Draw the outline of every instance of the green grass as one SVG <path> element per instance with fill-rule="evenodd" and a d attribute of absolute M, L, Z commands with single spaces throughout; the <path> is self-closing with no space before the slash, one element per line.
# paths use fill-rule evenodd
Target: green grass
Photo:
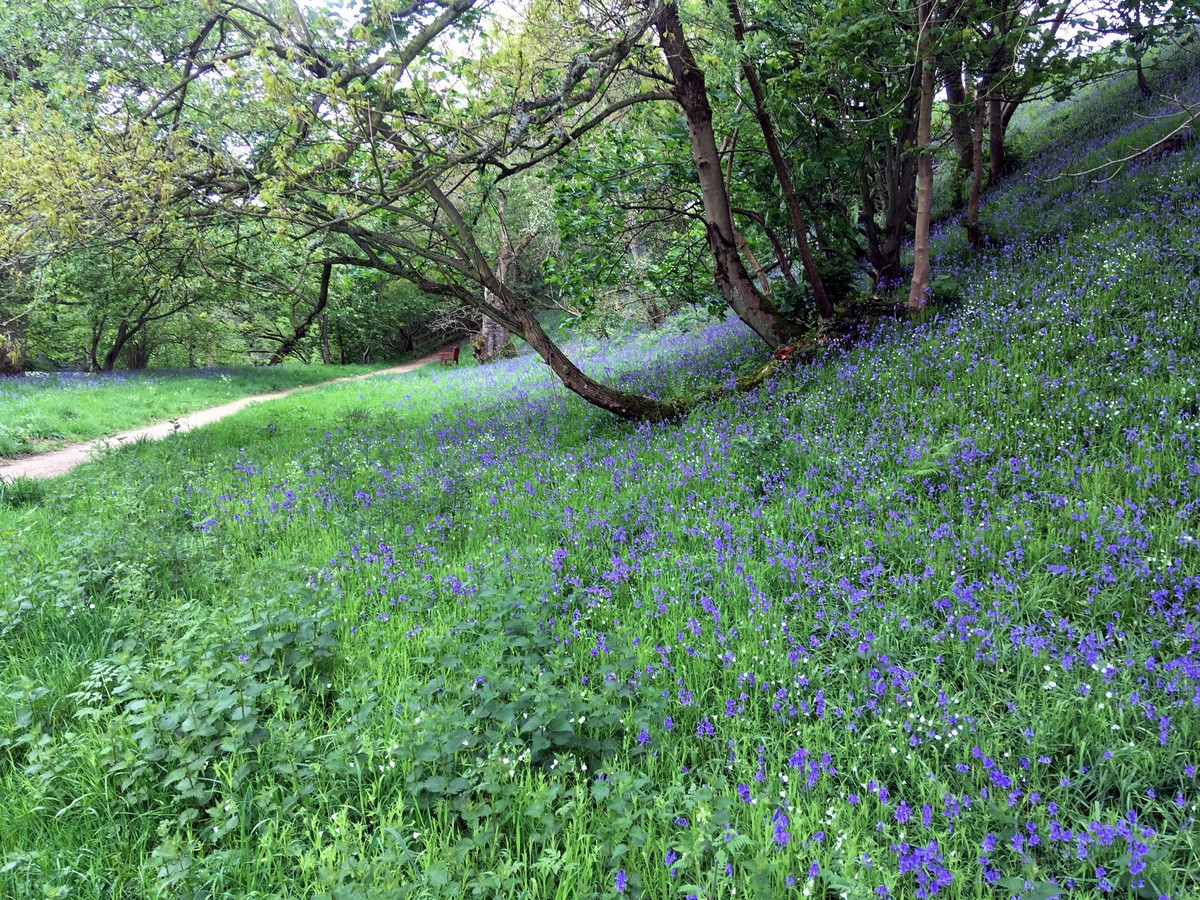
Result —
<path fill-rule="evenodd" d="M 258 406 L 204 430 L 120 449 L 58 481 L 8 485 L 0 497 L 0 892 L 16 897 L 613 897 L 681 897 L 1121 898 L 1199 896 L 1200 507 L 1197 502 L 1200 344 L 1195 303 L 1200 192 L 1175 178 L 1196 165 L 1193 149 L 1109 181 L 1041 198 L 1039 181 L 1015 178 L 984 207 L 985 226 L 1012 239 L 971 255 L 951 220 L 938 235 L 936 269 L 960 288 L 961 304 L 918 325 L 895 320 L 754 392 L 700 407 L 679 424 L 631 428 L 583 405 L 530 360 L 371 379 Z M 664 396 L 737 375 L 766 354 L 742 327 L 724 323 L 679 335 L 669 328 L 585 348 L 587 373 Z M 1033 171 L 1061 169 L 1124 142 L 1120 83 L 1046 115 L 1089 125 L 1083 144 L 1047 143 Z"/>
<path fill-rule="evenodd" d="M 70 443 L 108 436 L 123 430 L 154 423 L 247 396 L 279 391 L 387 368 L 392 362 L 369 365 L 324 366 L 242 367 L 207 370 L 129 373 L 44 375 L 0 379 L 0 457 L 36 454 Z"/>

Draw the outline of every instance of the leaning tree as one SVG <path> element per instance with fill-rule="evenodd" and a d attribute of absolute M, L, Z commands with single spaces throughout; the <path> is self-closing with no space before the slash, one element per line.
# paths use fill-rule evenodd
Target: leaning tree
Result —
<path fill-rule="evenodd" d="M 66 62 L 69 40 L 61 39 L 65 66 L 81 76 L 95 102 L 77 102 L 71 109 L 85 133 L 102 136 L 121 132 L 158 143 L 157 168 L 136 181 L 94 179 L 91 207 L 78 212 L 70 233 L 96 235 L 109 212 L 135 196 L 143 205 L 129 216 L 152 215 L 180 225 L 235 215 L 324 247 L 321 266 L 358 265 L 408 279 L 427 293 L 462 301 L 526 340 L 567 387 L 588 401 L 625 418 L 664 418 L 678 411 L 669 403 L 618 391 L 585 375 L 544 332 L 525 299 L 503 282 L 478 239 L 480 223 L 504 178 L 537 165 L 623 109 L 667 94 L 632 72 L 638 59 L 649 67 L 655 49 L 643 39 L 659 9 L 588 8 L 589 27 L 572 29 L 570 42 L 558 49 L 559 65 L 515 85 L 482 71 L 472 53 L 454 51 L 456 39 L 469 44 L 479 36 L 481 14 L 473 0 L 421 0 L 411 3 L 374 2 L 352 23 L 325 12 L 305 14 L 295 2 L 185 2 L 171 5 L 175 29 L 163 29 L 160 9 L 123 6 L 115 21 L 105 0 L 76 0 L 74 8 L 96 27 L 69 22 L 73 41 L 88 41 L 93 60 L 120 60 L 100 77 Z M 49 201 L 41 200 L 36 214 L 49 218 Z M 67 196 L 58 203 L 78 210 Z"/>

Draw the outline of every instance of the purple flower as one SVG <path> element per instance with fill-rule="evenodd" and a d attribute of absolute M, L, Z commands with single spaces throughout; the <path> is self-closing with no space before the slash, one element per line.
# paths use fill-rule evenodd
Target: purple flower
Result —
<path fill-rule="evenodd" d="M 625 872 L 623 869 L 619 869 L 615 874 L 615 888 L 617 893 L 624 893 L 627 885 L 627 877 Z"/>
<path fill-rule="evenodd" d="M 789 820 L 785 812 L 781 807 L 777 807 L 772 817 L 773 827 L 773 839 L 777 846 L 777 849 L 781 849 L 787 845 L 790 841 L 791 837 L 790 833 L 786 830 L 789 824 Z"/>

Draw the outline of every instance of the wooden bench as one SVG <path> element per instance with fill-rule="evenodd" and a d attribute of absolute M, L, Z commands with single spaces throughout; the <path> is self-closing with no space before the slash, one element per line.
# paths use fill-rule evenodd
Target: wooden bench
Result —
<path fill-rule="evenodd" d="M 459 365 L 459 359 L 460 345 L 456 345 L 452 348 L 439 351 L 438 358 L 440 364 L 444 365 L 448 365 L 452 363 L 455 365 Z"/>

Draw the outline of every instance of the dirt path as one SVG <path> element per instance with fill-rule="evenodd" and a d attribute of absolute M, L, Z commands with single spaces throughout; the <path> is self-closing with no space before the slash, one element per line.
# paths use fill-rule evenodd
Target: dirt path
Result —
<path fill-rule="evenodd" d="M 38 479 L 57 477 L 90 460 L 95 451 L 144 439 L 157 440 L 209 424 L 233 414 L 251 404 L 269 401 L 327 385 L 356 381 L 380 375 L 408 373 L 438 360 L 437 351 L 401 365 L 356 376 L 348 376 L 278 392 L 244 397 L 222 405 L 200 410 L 169 420 L 85 442 L 70 445 L 54 451 L 20 458 L 0 465 L 0 483 L 22 477 Z"/>

